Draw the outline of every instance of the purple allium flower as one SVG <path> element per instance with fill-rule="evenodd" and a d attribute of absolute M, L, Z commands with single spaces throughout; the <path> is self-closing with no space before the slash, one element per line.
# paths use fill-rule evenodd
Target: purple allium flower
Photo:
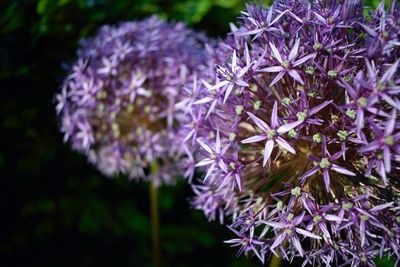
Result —
<path fill-rule="evenodd" d="M 400 53 L 400 7 L 393 1 L 386 11 L 383 3 L 374 11 L 364 12 L 361 0 L 344 0 L 312 1 L 290 0 L 276 2 L 269 8 L 249 4 L 242 14 L 239 27 L 231 25 L 231 32 L 225 40 L 215 47 L 209 47 L 209 67 L 198 74 L 192 94 L 186 94 L 186 123 L 182 128 L 181 137 L 190 148 L 196 166 L 205 173 L 204 179 L 193 186 L 196 196 L 193 202 L 194 206 L 203 210 L 210 219 L 234 219 L 228 226 L 238 237 L 226 242 L 240 247 L 239 253 L 254 255 L 263 261 L 272 253 L 287 260 L 302 256 L 305 263 L 320 266 L 347 264 L 354 266 L 374 265 L 373 258 L 389 256 L 399 260 L 400 234 L 399 200 L 400 186 L 400 75 L 399 71 Z"/>
<path fill-rule="evenodd" d="M 185 84 L 194 81 L 195 73 L 204 67 L 206 54 L 204 47 L 205 37 L 188 29 L 181 23 L 174 24 L 160 21 L 154 16 L 143 21 L 122 23 L 116 26 L 103 26 L 94 38 L 83 41 L 78 54 L 79 58 L 63 83 L 61 92 L 56 96 L 57 102 L 56 109 L 61 121 L 61 130 L 64 134 L 65 141 L 69 141 L 74 149 L 87 155 L 89 161 L 95 165 L 100 171 L 109 176 L 121 173 L 132 178 L 156 179 L 158 183 L 169 182 L 178 174 L 183 175 L 179 170 L 190 163 L 190 158 L 186 158 L 184 148 L 180 145 L 176 134 L 183 114 L 175 106 L 179 100 L 179 94 Z"/>

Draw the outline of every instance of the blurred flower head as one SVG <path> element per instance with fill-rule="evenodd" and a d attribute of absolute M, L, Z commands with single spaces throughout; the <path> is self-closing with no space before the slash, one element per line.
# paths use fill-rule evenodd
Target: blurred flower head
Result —
<path fill-rule="evenodd" d="M 64 140 L 69 142 L 74 149 L 85 154 L 90 162 L 106 175 L 110 176 L 121 173 L 132 178 L 156 179 L 158 183 L 168 182 L 179 173 L 179 164 L 185 164 L 187 160 L 183 158 L 184 151 L 180 146 L 176 135 L 182 115 L 175 106 L 178 100 L 178 95 L 184 84 L 193 80 L 196 71 L 200 70 L 206 61 L 203 46 L 205 38 L 188 29 L 181 23 L 171 23 L 160 21 L 155 16 L 139 22 L 127 22 L 114 26 L 103 26 L 95 37 L 84 41 L 78 53 L 78 58 L 63 83 L 61 92 L 56 96 L 57 104 L 56 108 L 61 124 L 61 130 L 64 134 Z"/>
<path fill-rule="evenodd" d="M 206 174 L 200 183 L 193 186 L 196 196 L 193 202 L 194 206 L 203 210 L 210 219 L 233 217 L 233 222 L 228 224 L 237 237 L 226 242 L 239 247 L 239 254 L 256 255 L 262 262 L 271 252 L 287 260 L 302 256 L 307 264 L 329 266 L 344 263 L 354 266 L 374 265 L 373 258 L 386 255 L 398 258 L 400 242 L 399 192 L 400 188 L 400 85 L 399 60 L 400 8 L 394 2 L 385 10 L 384 1 L 366 17 L 360 0 L 296 1 L 277 1 L 269 8 L 249 4 L 240 18 L 240 27 L 231 25 L 231 32 L 224 42 L 209 51 L 211 58 L 208 68 L 198 75 L 192 94 L 187 97 L 188 107 L 186 124 L 181 133 L 193 154 L 196 164 Z"/>

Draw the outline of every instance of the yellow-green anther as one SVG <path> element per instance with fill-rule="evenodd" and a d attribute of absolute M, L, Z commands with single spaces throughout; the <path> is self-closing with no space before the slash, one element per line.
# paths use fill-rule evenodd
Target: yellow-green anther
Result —
<path fill-rule="evenodd" d="M 338 138 L 339 136 L 340 141 L 345 141 L 348 135 L 348 132 L 344 130 L 339 130 L 337 134 Z"/>
<path fill-rule="evenodd" d="M 356 111 L 351 109 L 347 109 L 349 110 L 346 110 L 346 115 L 350 117 L 351 119 L 355 119 L 356 117 Z"/>
<path fill-rule="evenodd" d="M 134 105 L 131 105 L 131 104 L 127 106 L 127 110 L 129 113 L 133 112 L 134 108 Z"/>
<path fill-rule="evenodd" d="M 268 138 L 270 138 L 270 139 L 274 137 L 275 135 L 276 137 L 276 131 L 274 130 L 268 130 L 267 133 Z"/>
<path fill-rule="evenodd" d="M 351 83 L 353 80 L 354 79 L 350 76 L 348 75 L 347 74 L 344 78 L 345 81 L 349 83 Z"/>
<path fill-rule="evenodd" d="M 291 98 L 284 98 L 280 101 L 285 105 L 289 105 L 291 100 L 289 99 Z"/>
<path fill-rule="evenodd" d="M 251 84 L 249 88 L 250 90 L 251 91 L 255 93 L 257 92 L 257 86 L 255 84 Z"/>
<path fill-rule="evenodd" d="M 363 108 L 367 107 L 368 103 L 368 100 L 365 98 L 364 97 L 360 97 L 357 102 L 357 103 Z"/>
<path fill-rule="evenodd" d="M 336 70 L 331 70 L 327 72 L 328 76 L 328 77 L 332 78 L 336 78 L 338 73 L 337 72 Z"/>
<path fill-rule="evenodd" d="M 311 66 L 307 66 L 309 67 L 306 67 L 305 72 L 308 74 L 313 75 L 315 73 L 315 69 Z"/>
<path fill-rule="evenodd" d="M 394 237 L 394 233 L 392 231 L 388 230 L 386 231 L 389 237 Z"/>
<path fill-rule="evenodd" d="M 233 170 L 237 169 L 236 168 L 236 166 L 234 162 L 230 162 L 229 165 L 229 167 Z"/>
<path fill-rule="evenodd" d="M 235 95 L 238 96 L 242 95 L 242 90 L 238 88 L 235 90 Z"/>
<path fill-rule="evenodd" d="M 144 130 L 142 127 L 138 127 L 137 129 L 136 127 L 136 133 L 140 136 L 143 134 Z"/>
<path fill-rule="evenodd" d="M 314 91 L 312 91 L 307 94 L 307 95 L 313 98 L 317 96 L 317 93 Z"/>
<path fill-rule="evenodd" d="M 296 138 L 297 134 L 297 132 L 293 129 L 291 129 L 288 133 L 289 137 L 294 138 Z"/>
<path fill-rule="evenodd" d="M 99 103 L 98 110 L 99 111 L 101 112 L 105 110 L 105 106 L 102 102 L 100 105 Z"/>
<path fill-rule="evenodd" d="M 313 141 L 317 143 L 321 143 L 322 141 L 322 137 L 324 136 L 320 133 L 316 133 L 318 134 L 314 134 L 313 137 Z"/>
<path fill-rule="evenodd" d="M 353 204 L 349 202 L 346 202 L 342 204 L 342 208 L 347 211 L 348 210 L 352 208 L 353 206 Z"/>
<path fill-rule="evenodd" d="M 339 116 L 338 116 L 334 114 L 331 115 L 331 120 L 333 124 L 337 123 L 340 119 Z"/>
<path fill-rule="evenodd" d="M 289 66 L 289 61 L 285 60 L 282 64 L 282 65 L 284 68 L 288 68 Z"/>
<path fill-rule="evenodd" d="M 146 113 L 150 113 L 151 111 L 151 106 L 147 105 L 144 107 L 144 112 Z"/>
<path fill-rule="evenodd" d="M 292 189 L 291 190 L 291 194 L 298 197 L 301 195 L 301 189 L 300 187 L 296 187 Z"/>
<path fill-rule="evenodd" d="M 229 133 L 229 139 L 232 143 L 236 138 L 236 134 L 234 133 Z"/>
<path fill-rule="evenodd" d="M 384 138 L 384 142 L 385 144 L 390 146 L 394 145 L 394 137 L 391 135 L 389 135 Z"/>
<path fill-rule="evenodd" d="M 303 121 L 305 120 L 307 116 L 307 112 L 305 111 L 303 112 L 297 112 L 297 114 L 296 114 L 299 121 Z"/>
<path fill-rule="evenodd" d="M 120 136 L 120 129 L 118 124 L 116 123 L 112 123 L 111 127 L 114 134 L 117 138 Z"/>
<path fill-rule="evenodd" d="M 362 255 L 360 259 L 361 259 L 361 261 L 365 263 L 366 261 L 367 263 L 367 257 L 366 259 L 365 255 Z"/>
<path fill-rule="evenodd" d="M 313 48 L 315 51 L 320 49 L 321 47 L 322 49 L 322 44 L 317 42 L 317 44 L 316 42 L 313 46 Z"/>
<path fill-rule="evenodd" d="M 319 166 L 323 169 L 329 168 L 331 165 L 331 164 L 327 158 L 322 158 L 320 164 L 319 162 Z"/>
<path fill-rule="evenodd" d="M 382 36 L 385 38 L 386 38 L 390 35 L 389 34 L 387 31 L 383 31 L 385 32 L 382 32 Z"/>
<path fill-rule="evenodd" d="M 254 102 L 253 107 L 255 110 L 259 110 L 260 109 L 262 105 L 262 101 L 258 100 Z"/>
<path fill-rule="evenodd" d="M 241 115 L 242 114 L 244 110 L 244 106 L 242 105 L 238 105 L 236 106 L 235 107 L 235 111 L 237 115 Z"/>
<path fill-rule="evenodd" d="M 107 92 L 105 91 L 99 91 L 96 95 L 97 99 L 105 99 L 107 96 Z"/>
<path fill-rule="evenodd" d="M 385 85 L 383 83 L 379 82 L 377 84 L 377 88 L 380 92 L 381 91 L 385 89 Z"/>
<path fill-rule="evenodd" d="M 313 222 L 316 223 L 320 222 L 320 220 L 321 222 L 323 218 L 319 215 L 315 215 L 313 218 Z"/>
<path fill-rule="evenodd" d="M 360 214 L 360 219 L 364 221 L 367 221 L 368 220 L 368 216 L 364 214 L 362 214 L 361 216 Z"/>
<path fill-rule="evenodd" d="M 292 221 L 294 217 L 294 214 L 290 213 L 289 213 L 287 217 L 288 222 L 289 221 Z"/>

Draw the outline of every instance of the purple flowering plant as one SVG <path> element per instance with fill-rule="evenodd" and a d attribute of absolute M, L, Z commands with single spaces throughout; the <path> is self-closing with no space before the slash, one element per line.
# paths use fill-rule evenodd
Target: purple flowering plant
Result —
<path fill-rule="evenodd" d="M 142 21 L 121 23 L 115 26 L 103 26 L 95 37 L 82 41 L 77 60 L 73 65 L 62 85 L 62 91 L 56 96 L 57 104 L 56 109 L 61 122 L 61 130 L 64 134 L 64 140 L 69 142 L 73 148 L 87 156 L 88 160 L 107 176 L 111 176 L 121 173 L 133 179 L 141 178 L 154 181 L 158 184 L 172 182 L 174 177 L 181 175 L 180 171 L 190 160 L 185 155 L 185 149 L 178 143 L 177 134 L 183 113 L 176 108 L 179 94 L 186 83 L 194 81 L 195 74 L 205 63 L 204 36 L 191 31 L 182 23 L 163 22 L 155 16 Z"/>
<path fill-rule="evenodd" d="M 364 8 L 361 0 L 323 1 L 288 0 L 276 1 L 269 9 L 250 3 L 242 13 L 238 27 L 232 24 L 230 34 L 217 45 L 208 47 L 208 67 L 197 73 L 197 79 L 189 85 L 192 89 L 182 93 L 186 117 L 180 129 L 180 137 L 188 147 L 193 163 L 187 166 L 187 172 L 191 174 L 196 167 L 205 173 L 204 178 L 192 185 L 195 195 L 193 205 L 204 212 L 210 220 L 218 219 L 227 225 L 237 237 L 225 242 L 239 248 L 238 254 L 254 255 L 262 261 L 273 254 L 286 260 L 302 257 L 305 264 L 320 266 L 344 265 L 359 266 L 375 266 L 373 258 L 389 256 L 399 261 L 400 233 L 400 208 L 399 204 L 400 176 L 400 75 L 399 71 L 400 49 L 400 6 L 394 1 L 386 8 L 384 0 L 374 11 Z"/>

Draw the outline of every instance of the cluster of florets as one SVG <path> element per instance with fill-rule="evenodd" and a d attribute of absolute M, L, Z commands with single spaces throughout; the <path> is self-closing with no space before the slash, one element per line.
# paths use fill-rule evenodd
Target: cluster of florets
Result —
<path fill-rule="evenodd" d="M 399 259 L 400 235 L 400 210 L 399 206 L 400 174 L 400 74 L 398 70 L 400 57 L 400 8 L 394 3 L 385 11 L 384 1 L 366 16 L 360 0 L 345 0 L 311 1 L 291 0 L 276 2 L 268 9 L 255 5 L 248 5 L 240 20 L 240 27 L 233 26 L 229 37 L 210 52 L 209 68 L 199 75 L 187 100 L 187 122 L 181 133 L 195 160 L 194 167 L 203 168 L 205 175 L 200 184 L 193 186 L 196 194 L 193 205 L 203 210 L 210 219 L 232 217 L 234 222 L 228 226 L 238 237 L 226 242 L 240 247 L 239 253 L 256 255 L 262 261 L 271 253 L 288 260 L 303 256 L 306 263 L 327 266 L 340 263 L 354 265 L 374 265 L 373 258 L 389 255 Z"/>
<path fill-rule="evenodd" d="M 186 160 L 182 159 L 183 151 L 178 144 L 176 135 L 180 122 L 180 113 L 175 106 L 178 100 L 177 96 L 185 84 L 193 79 L 195 74 L 205 63 L 204 37 L 189 30 L 181 23 L 174 24 L 160 21 L 155 16 L 140 22 L 128 22 L 113 26 L 103 26 L 95 38 L 83 41 L 81 49 L 78 53 L 79 58 L 63 84 L 61 93 L 57 95 L 57 109 L 61 122 L 61 130 L 74 149 L 85 154 L 90 162 L 105 174 L 110 176 L 121 173 L 132 178 L 140 178 L 155 179 L 159 182 L 168 182 L 177 172 L 178 164 L 185 164 Z"/>

